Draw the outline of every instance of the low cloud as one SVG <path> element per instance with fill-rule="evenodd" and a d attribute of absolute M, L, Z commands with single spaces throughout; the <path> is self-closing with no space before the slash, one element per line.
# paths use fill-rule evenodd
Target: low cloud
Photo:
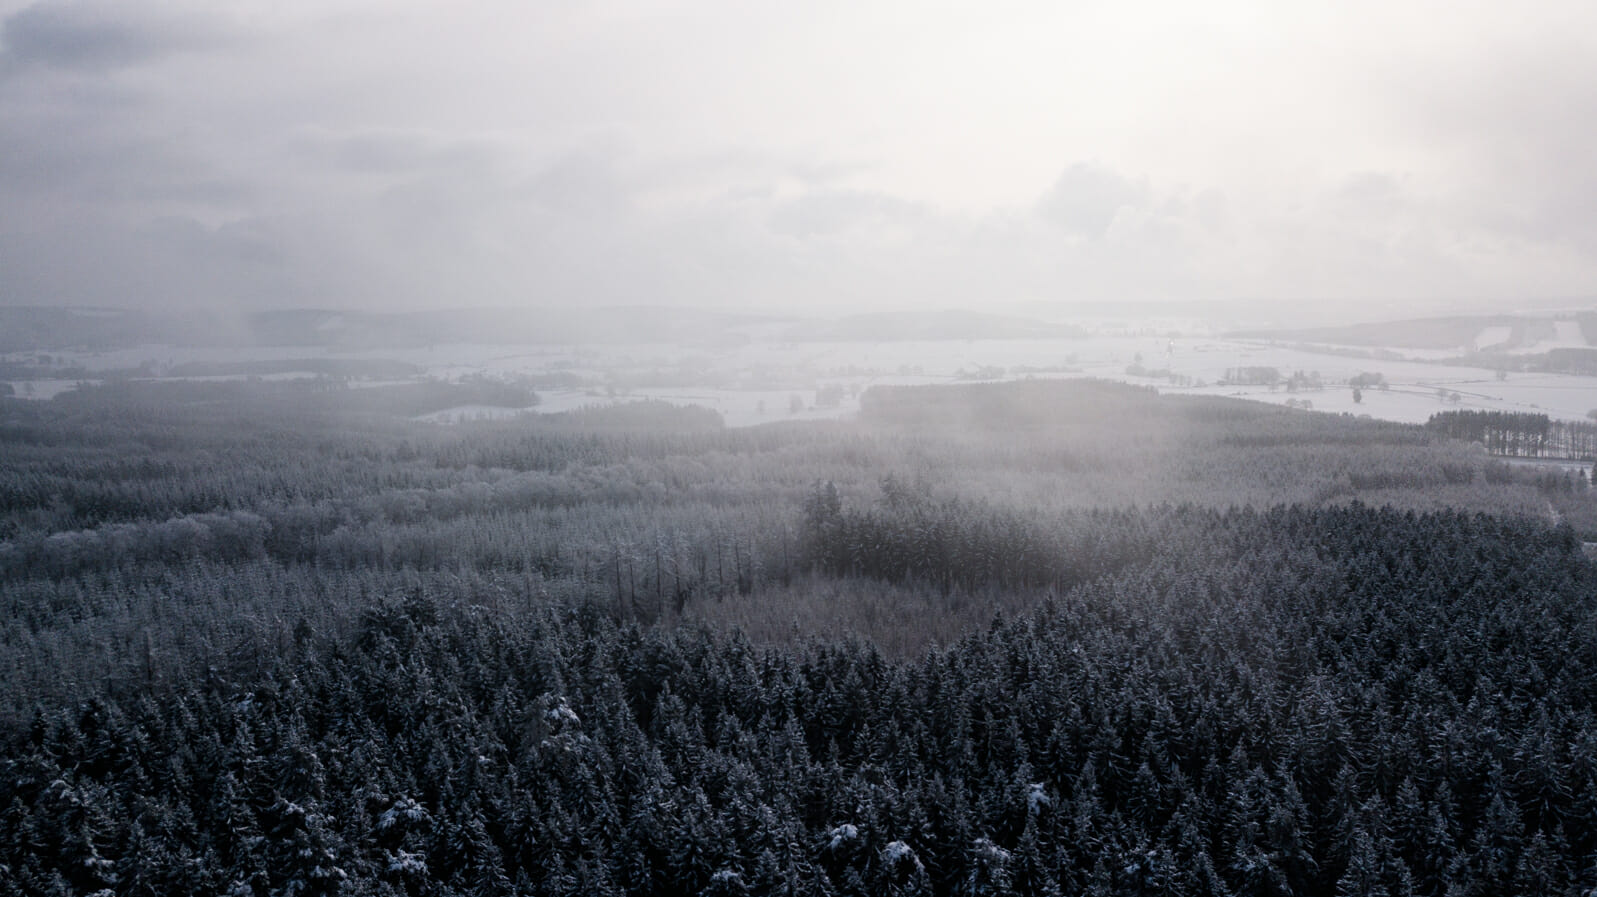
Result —
<path fill-rule="evenodd" d="M 883 193 L 867 191 L 823 189 L 812 191 L 777 204 L 768 217 L 769 227 L 776 233 L 805 238 L 844 234 L 871 225 L 894 226 L 898 224 L 913 226 L 913 219 L 925 213 L 919 205 Z"/>
<path fill-rule="evenodd" d="M 45 0 L 13 14 L 0 23 L 0 66 L 12 68 L 32 66 L 96 73 L 128 67 L 187 50 L 211 48 L 234 38 L 234 32 L 219 19 L 202 11 L 152 7 L 142 3 Z"/>
<path fill-rule="evenodd" d="M 1431 177 L 1436 191 L 1446 196 L 1451 217 L 1461 225 L 1539 244 L 1573 244 L 1588 252 L 1597 252 L 1597 169 L 1592 149 L 1597 139 L 1597 47 L 1597 15 L 1591 15 L 1588 27 L 1536 34 L 1506 42 L 1487 58 L 1472 54 L 1444 58 L 1419 71 L 1402 70 L 1383 97 L 1391 127 L 1414 146 L 1445 148 L 1444 165 Z"/>
<path fill-rule="evenodd" d="M 1087 239 L 1100 239 L 1105 236 L 1122 210 L 1142 208 L 1149 203 L 1149 195 L 1146 185 L 1135 182 L 1105 167 L 1087 163 L 1076 163 L 1067 168 L 1038 203 L 1037 210 L 1044 218 L 1069 233 Z"/>

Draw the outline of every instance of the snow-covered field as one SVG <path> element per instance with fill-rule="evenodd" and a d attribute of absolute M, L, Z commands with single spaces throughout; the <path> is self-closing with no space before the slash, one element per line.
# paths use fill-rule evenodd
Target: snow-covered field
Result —
<path fill-rule="evenodd" d="M 1473 347 L 1478 350 L 1486 350 L 1503 345 L 1511 340 L 1513 332 L 1513 328 L 1506 326 L 1490 326 L 1482 329 L 1476 336 L 1473 342 Z"/>
<path fill-rule="evenodd" d="M 12 385 L 18 398 L 48 400 L 59 394 L 77 387 L 79 381 L 73 380 L 49 379 L 40 380 L 14 381 Z"/>
<path fill-rule="evenodd" d="M 1521 356 L 1542 354 L 1555 349 L 1594 348 L 1587 341 L 1578 320 L 1568 316 L 1537 320 L 1527 320 L 1518 325 L 1481 323 L 1467 336 L 1460 333 L 1457 345 L 1421 347 L 1414 345 L 1372 347 L 1368 342 L 1350 343 L 1326 342 L 1312 338 L 1312 333 L 1278 337 L 1281 341 L 1295 343 L 1327 353 L 1338 353 L 1353 356 L 1380 356 L 1425 361 L 1456 359 L 1474 352 Z M 1413 337 L 1413 322 L 1398 322 L 1395 326 L 1405 329 Z"/>
<path fill-rule="evenodd" d="M 1278 404 L 1308 404 L 1316 411 L 1353 413 L 1406 422 L 1422 422 L 1436 411 L 1457 408 L 1543 412 L 1557 418 L 1582 419 L 1597 406 L 1597 378 L 1566 375 L 1510 373 L 1502 380 L 1490 371 L 1411 360 L 1381 360 L 1311 352 L 1295 347 L 1216 337 L 1097 336 L 1078 339 L 799 343 L 763 340 L 713 348 L 657 344 L 565 346 L 456 344 L 403 349 L 340 351 L 318 348 L 211 348 L 152 346 L 101 353 L 60 353 L 57 361 L 92 371 L 126 370 L 148 363 L 155 375 L 189 362 L 273 361 L 287 359 L 406 362 L 437 378 L 571 375 L 592 385 L 579 389 L 539 389 L 541 413 L 647 397 L 719 410 L 729 425 L 744 426 L 779 420 L 848 416 L 858 410 L 858 395 L 871 385 L 954 382 L 959 380 L 1089 376 L 1153 385 L 1167 392 L 1234 396 Z M 1318 377 L 1324 388 L 1296 392 L 1259 386 L 1220 386 L 1229 368 L 1274 367 L 1285 377 L 1297 372 Z M 15 381 L 18 396 L 45 399 L 73 386 L 75 380 Z M 1386 389 L 1365 388 L 1357 403 L 1346 381 L 1363 372 L 1380 372 L 1388 385 Z M 499 410 L 468 408 L 441 412 L 432 419 L 447 421 L 499 414 Z M 1128 375 L 1132 365 L 1175 375 L 1176 380 Z M 1557 341 L 1575 343 L 1581 334 L 1561 324 Z"/>
<path fill-rule="evenodd" d="M 1215 341 L 1185 346 L 1178 339 L 1169 367 L 1179 373 L 1190 373 L 1213 381 L 1229 365 L 1276 366 L 1284 376 L 1296 371 L 1318 372 L 1326 388 L 1294 394 L 1262 387 L 1232 388 L 1211 387 L 1190 391 L 1237 396 L 1282 404 L 1290 400 L 1313 402 L 1314 410 L 1366 414 L 1376 418 L 1408 422 L 1424 422 L 1433 412 L 1453 408 L 1539 412 L 1561 419 L 1584 419 L 1587 412 L 1597 407 L 1597 378 L 1558 374 L 1509 373 L 1500 381 L 1493 372 L 1478 368 L 1409 361 L 1374 360 L 1323 355 L 1270 345 Z M 1388 389 L 1361 389 L 1361 402 L 1355 403 L 1346 381 L 1362 372 L 1379 372 L 1385 377 Z M 1213 362 L 1229 356 L 1232 360 L 1218 365 Z"/>
<path fill-rule="evenodd" d="M 1558 320 L 1551 322 L 1555 332 L 1552 338 L 1534 342 L 1509 350 L 1511 354 L 1528 354 L 1545 352 L 1552 349 L 1567 348 L 1589 348 L 1578 322 L 1571 320 Z"/>

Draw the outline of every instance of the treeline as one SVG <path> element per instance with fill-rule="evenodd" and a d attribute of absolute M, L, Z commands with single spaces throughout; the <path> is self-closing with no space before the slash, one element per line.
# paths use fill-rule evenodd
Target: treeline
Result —
<path fill-rule="evenodd" d="M 118 405 L 126 413 L 172 405 L 222 403 L 276 417 L 299 417 L 303 415 L 367 415 L 409 417 L 466 405 L 482 405 L 512 408 L 531 408 L 540 401 L 535 392 L 522 384 L 479 378 L 450 381 L 420 379 L 407 382 L 352 386 L 341 376 L 322 376 L 282 380 L 108 380 L 99 384 L 85 383 L 53 399 L 63 407 L 98 409 Z"/>
<path fill-rule="evenodd" d="M 1597 460 L 1597 422 L 1553 420 L 1547 414 L 1493 411 L 1448 411 L 1432 414 L 1426 425 L 1427 429 L 1452 438 L 1482 443 L 1492 454 L 1528 457 L 1566 458 L 1584 460 Z"/>
<path fill-rule="evenodd" d="M 1456 358 L 1442 359 L 1442 363 L 1461 364 L 1503 371 L 1544 372 L 1586 376 L 1597 374 L 1597 349 L 1580 347 L 1562 347 L 1540 352 L 1506 352 L 1495 349 L 1486 351 L 1472 351 Z"/>
<path fill-rule="evenodd" d="M 174 364 L 161 372 L 164 377 L 183 378 L 190 377 L 263 376 L 303 373 L 341 379 L 373 379 L 406 380 L 420 377 L 425 371 L 420 365 L 388 359 L 317 357 L 312 358 L 287 358 L 255 359 L 240 361 L 196 361 Z"/>
<path fill-rule="evenodd" d="M 861 640 L 762 647 L 702 628 L 643 629 L 594 604 L 514 610 L 422 592 L 323 596 L 362 609 L 341 636 L 301 626 L 274 656 L 44 707 L 4 735 L 0 784 L 0 887 L 10 893 L 455 894 L 1580 894 L 1597 884 L 1597 577 L 1568 530 L 1458 513 L 1419 515 L 1359 507 L 1225 511 L 1169 508 L 1126 513 L 1134 528 L 1161 533 L 1141 560 L 938 650 L 894 661 Z"/>

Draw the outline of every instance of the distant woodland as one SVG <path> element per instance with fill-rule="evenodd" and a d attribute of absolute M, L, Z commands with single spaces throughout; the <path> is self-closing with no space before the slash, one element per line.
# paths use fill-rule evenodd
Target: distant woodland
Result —
<path fill-rule="evenodd" d="M 1428 421 L 1427 427 L 1450 437 L 1478 442 L 1494 454 L 1512 456 L 1563 458 L 1591 461 L 1597 458 L 1597 422 L 1552 420 L 1545 414 L 1518 413 L 1494 411 L 1450 411 L 1436 414 Z"/>
<path fill-rule="evenodd" d="M 650 403 L 437 427 L 407 418 L 456 394 L 316 388 L 314 381 L 84 387 L 47 402 L 0 401 L 0 894 L 323 895 L 717 894 L 1584 895 L 1597 888 L 1597 570 L 1582 543 L 1597 542 L 1597 501 L 1589 472 L 1506 461 L 1500 455 L 1582 457 L 1582 431 L 1454 412 L 1417 427 L 1084 380 L 870 389 L 857 420 L 726 429 L 712 411 Z M 476 383 L 486 404 L 531 407 L 530 390 Z"/>

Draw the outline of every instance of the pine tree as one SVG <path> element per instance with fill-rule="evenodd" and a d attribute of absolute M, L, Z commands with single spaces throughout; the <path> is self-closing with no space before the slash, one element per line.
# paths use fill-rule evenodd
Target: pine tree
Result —
<path fill-rule="evenodd" d="M 1390 897 L 1383 879 L 1383 864 L 1370 835 L 1362 826 L 1355 831 L 1347 866 L 1336 884 L 1336 897 Z"/>

